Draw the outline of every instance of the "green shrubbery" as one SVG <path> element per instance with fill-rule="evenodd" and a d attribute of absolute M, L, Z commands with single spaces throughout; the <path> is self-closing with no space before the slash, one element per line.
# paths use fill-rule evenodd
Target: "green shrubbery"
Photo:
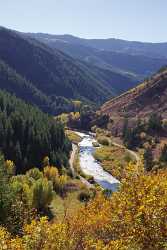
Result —
<path fill-rule="evenodd" d="M 15 171 L 15 167 L 13 162 L 4 160 L 3 156 L 0 156 L 0 224 L 4 225 L 13 233 L 21 233 L 21 228 L 23 227 L 24 223 L 28 223 L 34 216 L 41 215 L 46 215 L 50 216 L 50 212 L 49 207 L 52 201 L 54 192 L 55 192 L 59 195 L 64 196 L 66 193 L 66 187 L 68 179 L 66 175 L 60 175 L 57 168 L 52 166 L 44 166 L 43 172 L 36 168 L 31 169 L 23 175 L 14 175 Z M 46 162 L 46 158 L 49 159 L 46 156 L 44 162 Z"/>
<path fill-rule="evenodd" d="M 110 142 L 109 138 L 108 138 L 105 136 L 99 136 L 98 138 L 97 136 L 97 141 L 101 144 L 107 146 L 111 145 L 110 144 Z"/>

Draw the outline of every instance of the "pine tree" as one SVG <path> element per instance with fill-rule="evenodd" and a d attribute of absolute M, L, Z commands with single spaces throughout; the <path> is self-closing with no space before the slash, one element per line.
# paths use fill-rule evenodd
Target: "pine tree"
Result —
<path fill-rule="evenodd" d="M 160 160 L 164 162 L 167 162 L 167 144 L 165 144 L 161 152 Z"/>
<path fill-rule="evenodd" d="M 153 131 L 156 132 L 160 132 L 162 129 L 162 118 L 161 116 L 156 114 L 157 113 L 153 113 L 153 115 L 152 113 L 148 122 L 148 129 Z"/>
<path fill-rule="evenodd" d="M 11 205 L 12 199 L 12 193 L 10 189 L 9 183 L 9 178 L 7 173 L 7 169 L 5 167 L 5 163 L 4 158 L 1 154 L 0 157 L 0 224 L 5 224 Z"/>
<path fill-rule="evenodd" d="M 146 171 L 151 171 L 153 167 L 153 156 L 152 151 L 150 147 L 149 147 L 145 150 L 144 155 L 144 166 Z"/>

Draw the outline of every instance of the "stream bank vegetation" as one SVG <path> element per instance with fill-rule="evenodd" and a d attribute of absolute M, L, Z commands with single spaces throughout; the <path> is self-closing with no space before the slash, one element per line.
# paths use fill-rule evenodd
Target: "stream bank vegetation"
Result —
<path fill-rule="evenodd" d="M 94 126 L 91 130 L 96 133 L 97 142 L 100 144 L 100 147 L 97 147 L 94 153 L 94 156 L 97 161 L 99 161 L 105 171 L 106 171 L 116 178 L 121 181 L 122 179 L 126 178 L 127 172 L 129 175 L 129 171 L 137 171 L 135 166 L 135 168 L 131 167 L 134 166 L 136 162 L 136 159 L 133 154 L 122 145 L 117 143 L 116 145 L 113 141 L 115 139 L 113 138 L 111 133 L 107 130 L 98 128 Z"/>
<path fill-rule="evenodd" d="M 79 155 L 80 151 L 79 152 L 79 147 L 77 147 L 77 149 L 75 153 L 73 164 L 74 169 L 75 173 L 77 179 L 80 179 L 80 175 L 82 177 L 91 184 L 95 184 L 95 182 L 93 176 L 85 174 L 81 168 L 80 163 Z"/>
<path fill-rule="evenodd" d="M 46 170 L 43 173 L 36 169 L 29 172 L 21 176 L 12 176 L 13 166 L 12 162 L 5 162 L 1 156 L 0 166 L 1 180 L 0 190 L 1 194 L 1 215 L 0 240 L 0 245 L 1 249 L 21 250 L 38 249 L 68 250 L 91 249 L 122 250 L 127 249 L 142 250 L 147 249 L 151 250 L 155 249 L 159 250 L 163 249 L 167 249 L 166 241 L 167 233 L 167 229 L 166 225 L 167 217 L 166 209 L 167 205 L 167 171 L 164 169 L 153 173 L 144 171 L 144 166 L 141 165 L 139 173 L 132 173 L 126 176 L 117 192 L 113 193 L 111 197 L 105 196 L 99 191 L 88 202 L 81 192 L 80 198 L 86 201 L 73 213 L 65 211 L 60 219 L 55 216 L 52 222 L 43 216 L 47 210 L 53 196 L 54 188 L 53 180 L 50 176 L 56 176 L 59 180 L 58 172 L 46 166 Z M 59 206 L 58 201 L 54 205 L 56 209 Z M 57 214 L 58 209 L 54 211 Z M 62 189 L 62 185 L 58 192 Z"/>
<path fill-rule="evenodd" d="M 104 126 L 98 126 L 97 124 L 91 127 L 92 132 L 96 133 L 96 137 L 99 142 L 103 145 L 109 146 L 113 141 L 131 150 L 144 157 L 144 161 L 145 169 L 148 171 L 164 168 L 166 167 L 167 159 L 167 149 L 166 151 L 167 145 L 167 120 L 165 119 L 159 114 L 153 112 L 146 117 L 140 118 L 136 118 L 128 119 L 128 117 L 121 118 L 120 120 L 117 120 L 117 117 L 112 117 L 112 116 L 105 120 L 106 119 L 102 120 L 107 122 L 102 125 Z M 102 117 L 102 113 L 101 116 L 99 110 L 99 117 Z"/>
<path fill-rule="evenodd" d="M 100 162 L 100 163 L 104 170 L 105 170 L 120 181 L 126 177 L 127 173 L 127 172 L 132 171 L 131 167 L 130 169 L 131 163 L 135 162 L 135 161 L 132 156 L 127 150 L 123 148 L 119 148 L 118 146 L 112 145 L 110 146 L 102 146 L 99 148 L 97 148 L 94 154 L 95 159 Z M 136 168 L 132 170 L 136 172 Z"/>

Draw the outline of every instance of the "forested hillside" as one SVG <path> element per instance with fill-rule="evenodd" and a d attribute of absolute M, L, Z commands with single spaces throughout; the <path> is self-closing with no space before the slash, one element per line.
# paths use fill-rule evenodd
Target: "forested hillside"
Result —
<path fill-rule="evenodd" d="M 26 101 L 30 102 L 33 104 L 35 104 L 43 109 L 44 107 L 47 112 L 47 108 L 49 111 L 49 106 L 51 103 L 51 102 L 47 96 L 45 95 L 32 84 L 29 82 L 15 71 L 6 64 L 1 60 L 0 61 L 0 88 L 15 94 Z"/>
<path fill-rule="evenodd" d="M 48 96 L 43 92 L 37 88 L 29 81 L 25 78 L 20 75 L 14 70 L 1 60 L 0 61 L 0 89 L 5 90 L 9 92 L 14 94 L 25 101 L 37 106 L 43 111 L 54 115 L 63 112 L 68 112 L 73 110 L 73 102 L 63 97 L 58 96 Z"/>
<path fill-rule="evenodd" d="M 24 77 L 34 85 L 39 90 L 49 97 L 53 98 L 61 96 L 70 99 L 79 99 L 90 102 L 101 103 L 112 95 L 112 91 L 110 87 L 106 85 L 105 86 L 105 82 L 101 83 L 97 76 L 88 71 L 80 65 L 77 64 L 73 59 L 68 56 L 57 50 L 53 50 L 35 40 L 26 38 L 13 31 L 2 28 L 0 30 L 0 58 L 7 64 L 12 68 L 19 74 Z"/>
<path fill-rule="evenodd" d="M 43 159 L 46 155 L 50 158 L 50 162 L 56 165 L 61 168 L 62 166 L 67 167 L 68 161 L 69 152 L 71 149 L 71 145 L 64 133 L 64 129 L 61 124 L 56 123 L 54 120 L 47 115 L 43 113 L 38 109 L 27 104 L 6 92 L 0 91 L 0 139 L 0 150 L 4 155 L 6 159 L 13 160 L 17 167 L 16 170 L 17 173 L 22 173 L 26 171 L 26 170 L 35 166 L 40 167 Z"/>
<path fill-rule="evenodd" d="M 152 74 L 158 70 L 162 66 L 167 64 L 166 58 L 167 56 L 166 52 L 167 44 L 154 44 L 148 43 L 132 42 L 115 39 L 83 39 L 76 37 L 68 35 L 56 35 L 46 34 L 36 33 L 38 34 L 29 33 L 28 36 L 33 37 L 44 43 L 54 49 L 59 49 L 64 52 L 73 57 L 97 66 L 100 68 L 109 70 L 113 73 L 121 74 L 125 77 L 129 77 L 129 84 L 132 80 L 135 85 L 135 77 L 139 81 Z M 126 87 L 126 83 L 121 85 Z M 131 85 L 132 88 L 134 85 Z"/>
<path fill-rule="evenodd" d="M 167 42 L 159 43 L 140 42 L 136 41 L 130 41 L 119 39 L 112 38 L 104 39 L 87 39 L 81 38 L 71 35 L 54 35 L 48 34 L 39 33 L 35 34 L 35 36 L 41 39 L 43 38 L 48 39 L 48 40 L 52 38 L 52 42 L 54 43 L 54 38 L 55 40 L 67 42 L 71 44 L 80 45 L 88 47 L 95 49 L 112 51 L 130 54 L 131 55 L 147 55 L 150 57 L 156 57 L 163 58 L 167 57 Z M 34 36 L 34 34 L 33 33 L 29 33 L 29 34 Z"/>

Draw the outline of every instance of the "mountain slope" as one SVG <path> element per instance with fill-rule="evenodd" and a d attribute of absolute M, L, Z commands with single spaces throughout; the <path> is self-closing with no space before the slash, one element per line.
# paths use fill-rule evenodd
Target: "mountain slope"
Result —
<path fill-rule="evenodd" d="M 121 73 L 125 75 L 129 74 L 136 77 L 138 81 L 143 79 L 147 76 L 151 75 L 157 71 L 160 67 L 167 64 L 167 56 L 165 48 L 167 48 L 167 44 L 154 44 L 148 43 L 130 42 L 121 40 L 113 39 L 83 39 L 67 35 L 62 36 L 37 33 L 38 34 L 27 34 L 28 36 L 33 37 L 46 44 L 54 49 L 59 49 L 62 51 L 75 58 L 85 61 L 102 68 L 109 69 L 113 72 Z M 157 53 L 160 51 L 160 54 Z"/>
<path fill-rule="evenodd" d="M 48 97 L 46 96 L 32 84 L 18 74 L 11 68 L 1 60 L 0 61 L 0 88 L 7 91 L 11 93 L 14 93 L 19 97 L 23 99 L 28 102 L 30 102 L 33 104 L 35 104 L 40 107 L 47 106 L 49 107 L 50 101 Z"/>
<path fill-rule="evenodd" d="M 29 35 L 37 38 L 38 39 L 42 39 L 46 41 L 52 42 L 53 44 L 57 41 L 58 42 L 62 42 L 70 44 L 80 45 L 84 46 L 98 50 L 105 50 L 119 52 L 125 53 L 133 55 L 145 55 L 153 57 L 158 57 L 162 58 L 167 57 L 167 42 L 165 43 L 152 43 L 144 42 L 130 41 L 119 39 L 112 38 L 104 39 L 86 39 L 77 37 L 70 35 L 54 35 L 39 33 L 28 33 Z"/>
<path fill-rule="evenodd" d="M 141 78 L 130 72 L 130 73 L 118 68 L 116 68 L 109 64 L 104 61 L 97 55 L 99 51 L 96 49 L 75 43 L 70 43 L 64 40 L 58 39 L 54 35 L 27 33 L 29 34 L 18 33 L 24 37 L 33 38 L 43 43 L 55 51 L 59 50 L 67 54 L 72 58 L 74 58 L 76 63 L 83 69 L 91 75 L 93 74 L 95 78 L 99 80 L 103 85 L 108 87 L 116 96 L 126 90 L 135 86 Z"/>
<path fill-rule="evenodd" d="M 24 77 L 29 81 L 37 88 L 48 96 L 62 96 L 66 98 L 73 99 L 77 98 L 97 103 L 101 103 L 102 102 L 112 95 L 112 91 L 106 86 L 99 81 L 97 77 L 89 73 L 75 62 L 75 60 L 67 56 L 61 52 L 57 50 L 52 50 L 44 45 L 34 40 L 26 39 L 12 31 L 2 28 L 0 30 L 0 58 L 18 73 Z"/>
<path fill-rule="evenodd" d="M 34 34 L 37 36 L 35 37 L 43 38 L 43 37 L 48 40 L 52 37 L 52 41 L 57 40 L 67 42 L 72 44 L 76 44 L 85 46 L 100 50 L 105 50 L 119 52 L 125 53 L 133 55 L 146 55 L 152 57 L 154 57 L 167 58 L 167 42 L 161 43 L 137 42 L 139 41 L 130 41 L 119 39 L 112 38 L 106 39 L 86 39 L 80 38 L 70 35 L 54 35 L 38 33 L 39 34 Z"/>
<path fill-rule="evenodd" d="M 16 165 L 16 173 L 24 173 L 26 170 L 36 166 L 40 168 L 42 160 L 47 155 L 50 159 L 50 163 L 60 167 L 68 165 L 68 159 L 69 153 L 71 149 L 71 145 L 64 133 L 63 126 L 59 124 L 52 118 L 40 111 L 39 109 L 27 104 L 21 100 L 10 94 L 5 91 L 0 91 L 0 151 L 4 154 L 5 158 L 13 161 Z"/>
<path fill-rule="evenodd" d="M 0 59 L 0 89 L 5 90 L 11 93 L 16 95 L 19 98 L 27 102 L 37 106 L 43 111 L 54 115 L 64 112 L 69 112 L 73 110 L 73 105 L 72 101 L 66 99 L 66 98 L 62 97 L 58 97 L 54 96 L 50 97 L 46 95 L 32 84 L 30 81 L 28 81 L 11 68 L 5 63 Z"/>
<path fill-rule="evenodd" d="M 152 57 L 158 57 L 162 58 L 163 57 L 167 57 L 167 43 L 150 43 L 146 42 L 130 41 L 123 40 L 119 39 L 110 38 L 108 39 L 88 39 L 85 41 L 84 39 L 84 44 L 86 41 L 86 44 L 94 48 L 98 49 L 109 50 L 117 52 L 127 53 L 133 55 L 146 55 Z"/>
<path fill-rule="evenodd" d="M 151 113 L 155 112 L 162 115 L 163 118 L 167 118 L 167 101 L 166 103 L 167 97 L 167 67 L 160 72 L 156 74 L 148 80 L 141 84 L 135 88 L 125 93 L 120 96 L 113 99 L 104 104 L 101 108 L 101 112 L 108 114 L 112 117 L 128 117 L 135 118 L 139 117 L 141 118 L 145 117 L 149 117 Z"/>

